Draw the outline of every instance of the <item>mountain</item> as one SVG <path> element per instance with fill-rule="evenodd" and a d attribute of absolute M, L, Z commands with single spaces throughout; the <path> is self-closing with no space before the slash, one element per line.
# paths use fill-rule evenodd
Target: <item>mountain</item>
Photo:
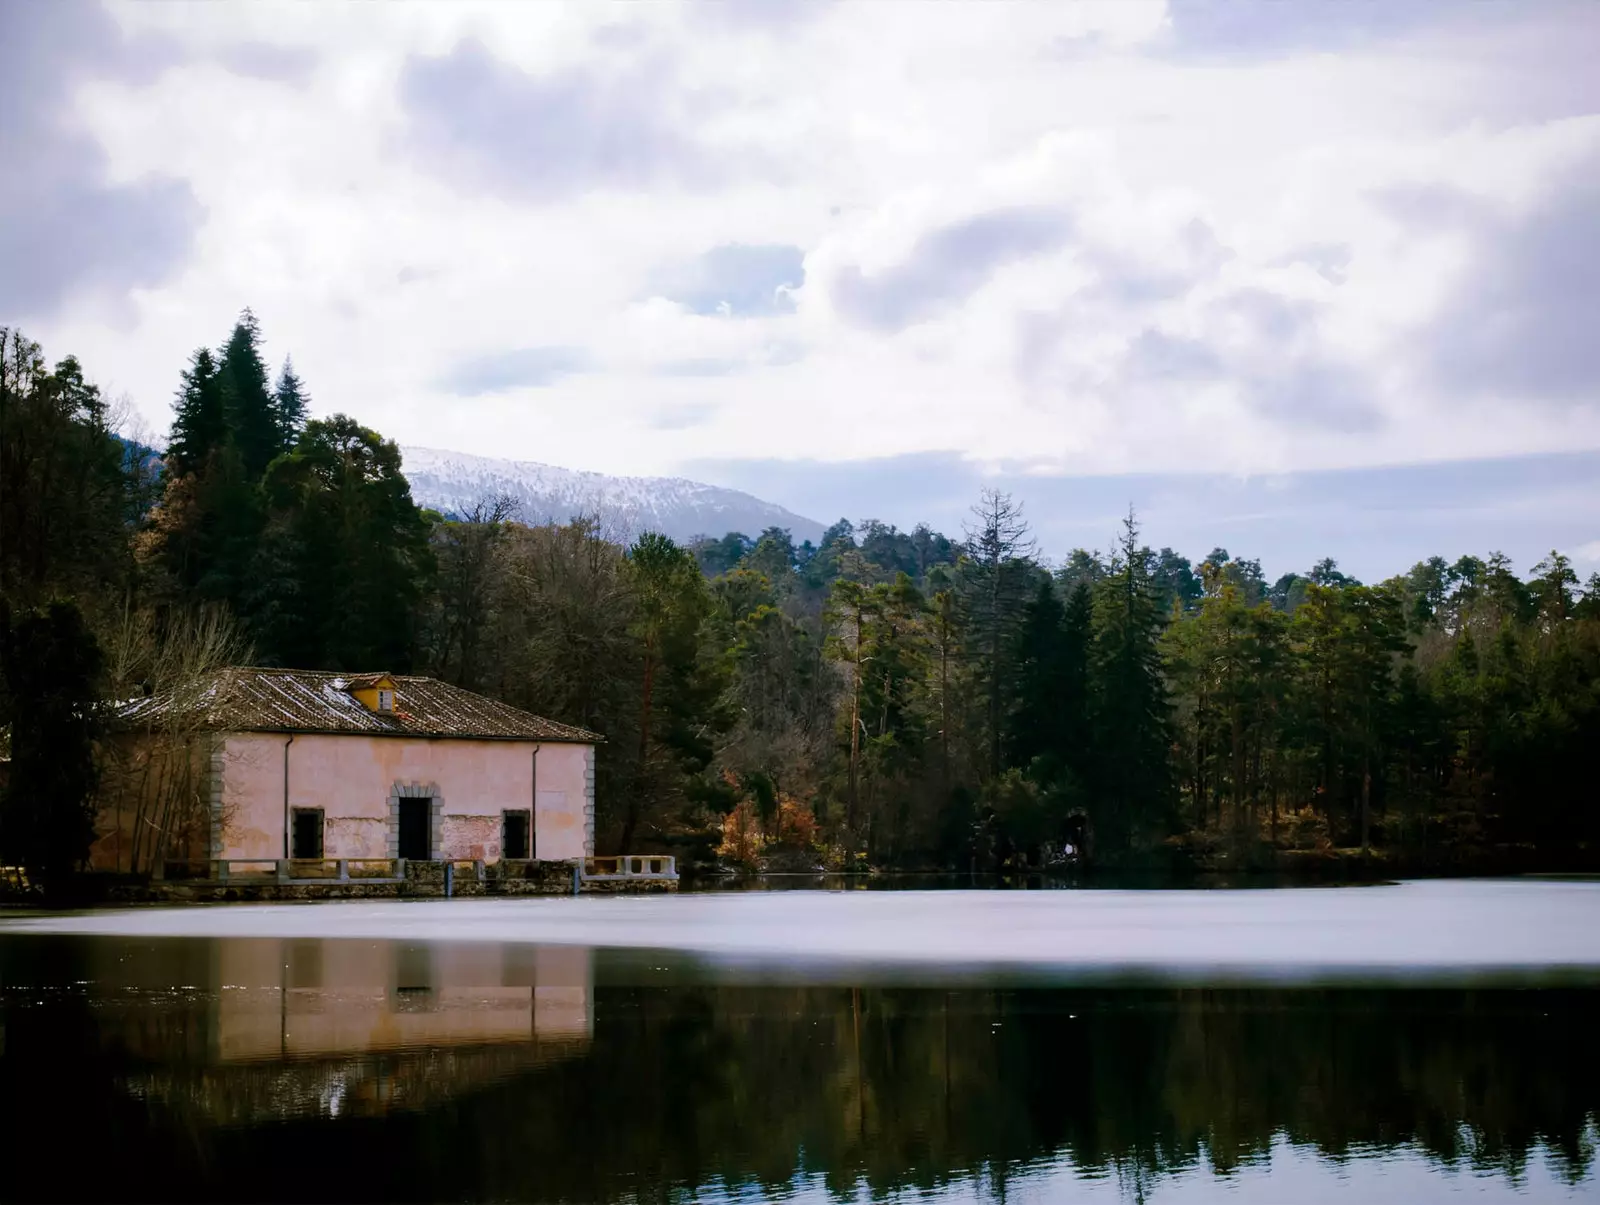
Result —
<path fill-rule="evenodd" d="M 401 448 L 404 472 L 416 503 L 449 514 L 464 514 L 478 503 L 506 494 L 520 506 L 518 518 L 525 523 L 564 522 L 581 513 L 598 515 L 603 522 L 629 536 L 656 530 L 682 543 L 701 535 L 720 536 L 734 530 L 753 537 L 772 525 L 788 529 L 796 543 L 820 540 L 824 525 L 743 492 L 678 478 L 616 476 L 571 470 L 534 462 L 506 460 L 407 445 Z"/>

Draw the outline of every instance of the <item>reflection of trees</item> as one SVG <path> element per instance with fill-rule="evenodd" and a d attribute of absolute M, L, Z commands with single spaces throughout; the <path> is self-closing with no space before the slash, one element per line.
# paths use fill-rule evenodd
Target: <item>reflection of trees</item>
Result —
<path fill-rule="evenodd" d="M 1220 1172 L 1267 1150 L 1276 1133 L 1335 1157 L 1367 1145 L 1415 1144 L 1435 1157 L 1516 1171 L 1535 1143 L 1548 1142 L 1576 1175 L 1593 1155 L 1581 1149 L 1588 1119 L 1600 1112 L 1596 1037 L 1584 1018 L 1593 994 L 1420 991 L 1202 990 L 973 992 L 723 988 L 666 996 L 646 992 L 602 997 L 598 1059 L 560 1074 L 592 1083 L 611 1058 L 645 1066 L 651 1047 L 674 1053 L 646 1094 L 634 1095 L 603 1128 L 603 1166 L 653 1168 L 657 1180 L 686 1185 L 721 1176 L 778 1185 L 792 1176 L 798 1158 L 840 1190 L 862 1177 L 875 1189 L 923 1185 L 1064 1150 L 1080 1168 L 1156 1174 L 1205 1159 Z M 605 1196 L 598 1182 L 576 1191 Z"/>
<path fill-rule="evenodd" d="M 32 1100 L 7 1141 L 38 1144 L 69 1129 L 96 1143 L 97 1157 L 65 1194 L 129 1198 L 667 1200 L 681 1188 L 722 1180 L 782 1188 L 802 1170 L 841 1192 L 864 1180 L 877 1193 L 976 1176 L 999 1182 L 1028 1162 L 1062 1152 L 1078 1167 L 1145 1184 L 1200 1162 L 1224 1173 L 1267 1151 L 1277 1135 L 1333 1158 L 1402 1146 L 1513 1175 L 1541 1143 L 1574 1178 L 1589 1166 L 1593 1119 L 1600 1115 L 1600 1036 L 1592 1025 L 1596 993 L 1576 990 L 1088 989 L 971 990 L 679 986 L 600 988 L 596 999 L 594 1043 L 586 1057 L 530 1069 L 499 1064 L 474 1086 L 458 1079 L 451 1100 L 395 1114 L 218 1127 L 182 1099 L 183 1076 L 151 1111 L 131 1108 L 105 1042 L 73 1042 L 73 1027 L 96 1025 L 91 1009 L 7 1009 L 6 1098 Z M 10 1185 L 23 1197 L 63 1196 L 58 1167 L 48 1177 Z M 211 1067 L 203 1083 L 222 1075 L 254 1073 L 247 1067 Z M 110 1175 L 117 1172 L 93 1193 L 80 1178 Z"/>

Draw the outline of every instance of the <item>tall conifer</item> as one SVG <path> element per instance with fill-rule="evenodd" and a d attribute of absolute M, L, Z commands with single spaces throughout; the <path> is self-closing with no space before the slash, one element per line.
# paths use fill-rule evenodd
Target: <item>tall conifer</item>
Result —
<path fill-rule="evenodd" d="M 203 347 L 192 353 L 188 369 L 182 371 L 168 447 L 167 464 L 169 472 L 177 475 L 198 472 L 227 437 L 227 418 L 224 411 L 218 365 L 210 350 Z"/>
<path fill-rule="evenodd" d="M 281 444 L 285 451 L 293 447 L 304 428 L 310 399 L 305 391 L 303 383 L 295 371 L 291 357 L 286 356 L 281 369 L 274 392 L 274 399 Z"/>
<path fill-rule="evenodd" d="M 259 479 L 268 464 L 286 449 L 278 408 L 270 386 L 268 372 L 262 355 L 259 322 L 251 311 L 247 309 L 242 312 L 222 353 L 219 375 L 223 402 L 231 439 L 238 451 L 245 475 L 252 480 Z"/>
<path fill-rule="evenodd" d="M 1092 718 L 1097 765 L 1094 777 L 1097 832 L 1104 848 L 1114 849 L 1152 838 L 1169 819 L 1172 801 L 1171 756 L 1171 714 L 1159 643 L 1164 620 L 1143 549 L 1138 545 L 1138 526 L 1130 511 L 1108 574 L 1095 585 Z"/>

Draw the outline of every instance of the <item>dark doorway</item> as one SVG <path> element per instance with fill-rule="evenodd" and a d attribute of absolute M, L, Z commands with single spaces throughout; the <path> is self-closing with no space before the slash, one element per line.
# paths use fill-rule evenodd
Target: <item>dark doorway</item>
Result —
<path fill-rule="evenodd" d="M 324 855 L 324 814 L 323 809 L 295 808 L 292 814 L 292 831 L 291 856 L 295 859 L 321 859 Z"/>
<path fill-rule="evenodd" d="M 531 857 L 529 837 L 530 835 L 529 812 L 521 810 L 503 812 L 502 841 L 502 858 L 509 860 L 525 860 Z"/>
<path fill-rule="evenodd" d="M 398 856 L 405 859 L 426 860 L 431 859 L 431 825 L 432 799 L 425 797 L 399 798 L 399 811 Z"/>

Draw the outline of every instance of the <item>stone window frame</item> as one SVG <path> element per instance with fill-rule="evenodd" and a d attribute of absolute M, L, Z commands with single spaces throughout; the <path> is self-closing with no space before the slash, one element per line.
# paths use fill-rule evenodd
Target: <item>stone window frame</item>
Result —
<path fill-rule="evenodd" d="M 429 847 L 431 860 L 442 860 L 442 840 L 444 799 L 437 783 L 403 782 L 395 781 L 392 786 L 388 798 L 386 825 L 386 854 L 389 859 L 399 859 L 400 800 L 410 798 L 426 798 L 431 800 Z"/>

